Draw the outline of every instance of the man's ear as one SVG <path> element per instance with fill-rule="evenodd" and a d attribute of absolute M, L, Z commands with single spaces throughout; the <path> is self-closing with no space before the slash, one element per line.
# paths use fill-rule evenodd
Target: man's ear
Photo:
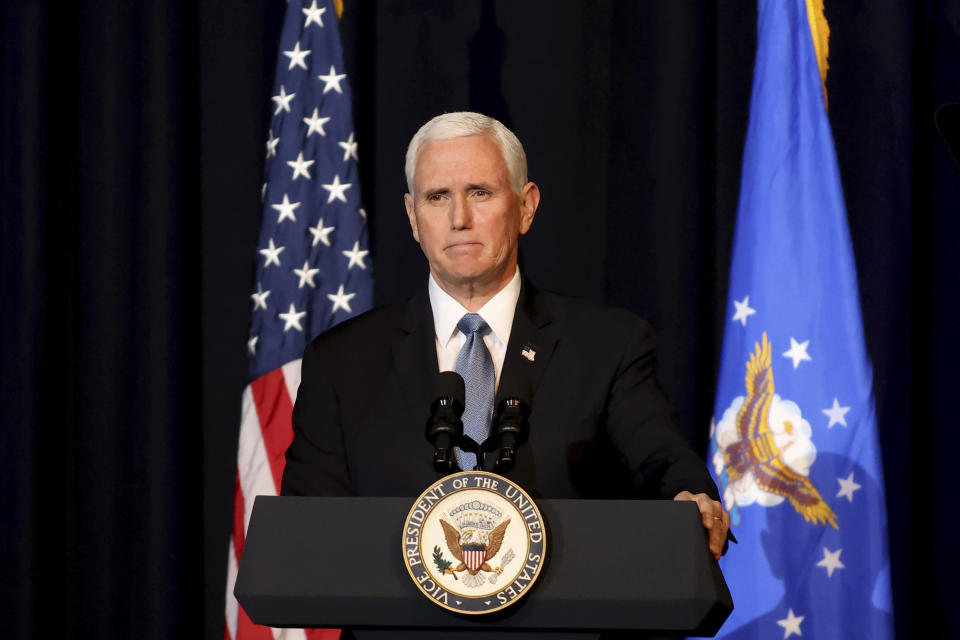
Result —
<path fill-rule="evenodd" d="M 406 211 L 408 216 L 408 220 L 410 224 L 413 237 L 418 244 L 420 242 L 413 199 L 409 193 L 405 193 L 403 198 Z"/>
<path fill-rule="evenodd" d="M 520 196 L 521 215 L 519 233 L 524 235 L 530 229 L 540 202 L 540 193 L 539 188 L 534 182 L 528 182 L 521 191 Z"/>

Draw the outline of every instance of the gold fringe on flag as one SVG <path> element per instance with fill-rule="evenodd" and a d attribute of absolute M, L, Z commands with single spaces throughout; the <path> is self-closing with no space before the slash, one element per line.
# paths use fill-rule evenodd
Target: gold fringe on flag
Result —
<path fill-rule="evenodd" d="M 828 105 L 828 96 L 825 84 L 829 67 L 828 57 L 829 53 L 829 43 L 830 29 L 824 13 L 824 0 L 806 0 L 806 6 L 811 33 L 822 83 L 826 109 Z"/>

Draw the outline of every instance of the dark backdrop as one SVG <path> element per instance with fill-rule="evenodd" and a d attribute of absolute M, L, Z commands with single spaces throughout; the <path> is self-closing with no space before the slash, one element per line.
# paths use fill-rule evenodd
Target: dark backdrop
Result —
<path fill-rule="evenodd" d="M 2 361 L 0 467 L 0 605 L 5 637 L 221 637 L 235 457 L 264 149 L 283 2 L 156 2 L 11 0 L 0 5 L 3 128 L 0 259 Z M 726 286 L 756 34 L 753 2 L 347 2 L 342 31 L 354 94 L 364 198 L 370 218 L 378 302 L 401 300 L 425 279 L 425 264 L 410 236 L 401 203 L 404 143 L 422 122 L 440 111 L 473 108 L 501 118 L 523 139 L 544 199 L 532 233 L 522 241 L 523 268 L 542 287 L 631 308 L 651 319 L 660 336 L 660 376 L 692 441 L 703 450 L 709 423 L 725 308 Z M 952 538 L 957 530 L 954 488 L 960 344 L 960 178 L 933 126 L 933 110 L 941 103 L 960 100 L 960 9 L 955 2 L 826 1 L 831 29 L 830 109 L 857 261 L 867 342 L 872 357 L 888 499 L 893 586 L 899 638 L 931 622 L 947 635 L 960 565 Z"/>

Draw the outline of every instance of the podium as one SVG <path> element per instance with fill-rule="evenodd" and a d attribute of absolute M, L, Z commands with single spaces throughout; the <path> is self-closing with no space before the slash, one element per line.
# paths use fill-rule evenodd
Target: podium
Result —
<path fill-rule="evenodd" d="M 505 610 L 484 616 L 461 615 L 439 608 L 420 593 L 408 575 L 402 555 L 402 527 L 413 500 L 405 498 L 256 497 L 234 593 L 254 623 L 278 627 L 310 627 L 376 629 L 592 631 L 629 630 L 700 636 L 713 636 L 732 610 L 732 600 L 719 568 L 708 551 L 698 509 L 693 502 L 613 500 L 538 500 L 547 529 L 547 555 L 542 575 L 525 598 Z"/>

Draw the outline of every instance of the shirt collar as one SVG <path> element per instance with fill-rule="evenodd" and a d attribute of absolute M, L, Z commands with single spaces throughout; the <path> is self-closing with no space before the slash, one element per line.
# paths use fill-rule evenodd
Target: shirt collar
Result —
<path fill-rule="evenodd" d="M 518 267 L 513 277 L 499 292 L 477 311 L 490 327 L 492 332 L 505 346 L 508 342 L 521 287 L 521 279 Z M 437 340 L 441 346 L 446 346 L 449 341 L 457 332 L 457 323 L 469 311 L 439 286 L 431 273 L 429 277 L 428 291 L 432 309 Z"/>

